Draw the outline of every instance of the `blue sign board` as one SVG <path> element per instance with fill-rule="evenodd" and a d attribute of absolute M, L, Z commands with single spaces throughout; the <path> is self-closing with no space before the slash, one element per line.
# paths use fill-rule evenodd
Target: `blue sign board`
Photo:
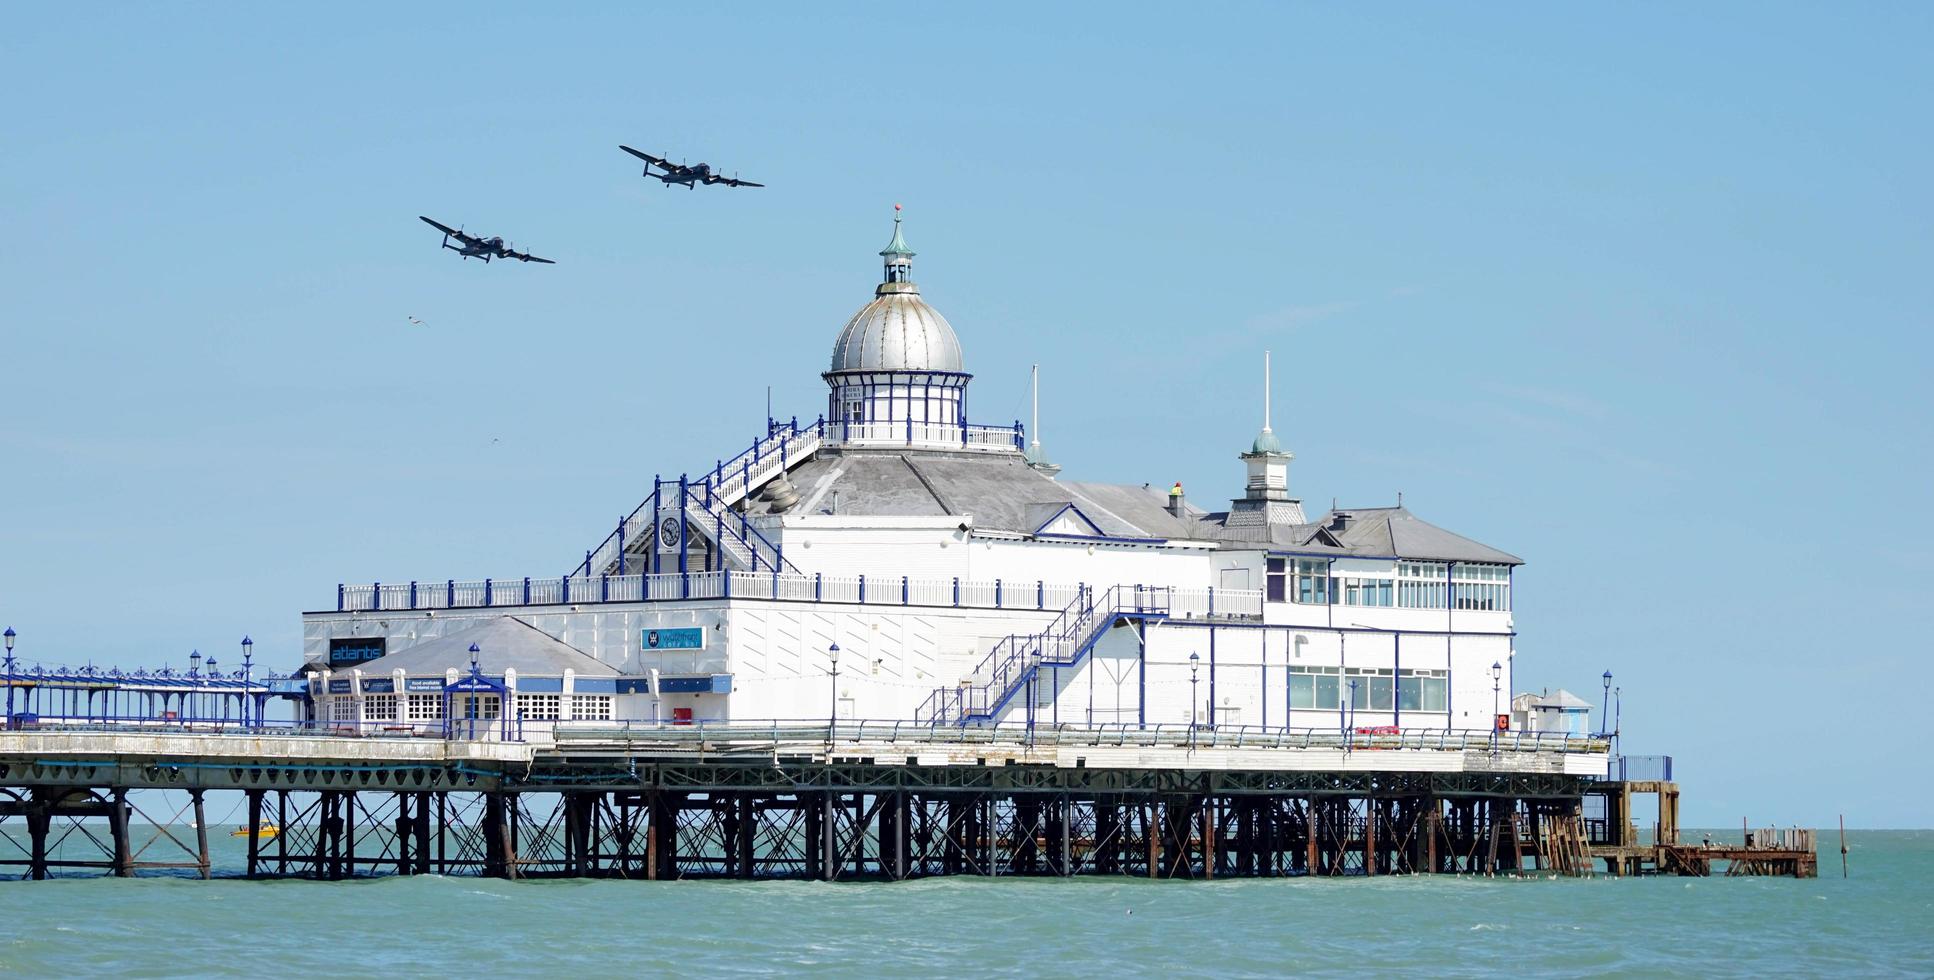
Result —
<path fill-rule="evenodd" d="M 732 674 L 712 674 L 708 675 L 693 675 L 661 676 L 658 680 L 657 694 L 682 694 L 730 693 L 732 689 Z M 651 694 L 650 679 L 645 677 L 626 677 L 611 680 L 611 690 L 618 694 Z M 578 691 L 587 691 L 586 684 L 595 682 L 599 679 L 579 680 Z"/>
<path fill-rule="evenodd" d="M 445 683 L 444 678 L 405 678 L 406 691 L 417 692 L 439 692 L 443 690 Z"/>
<path fill-rule="evenodd" d="M 667 628 L 663 629 L 648 629 L 643 632 L 643 647 L 647 650 L 701 650 L 705 648 L 705 638 L 706 630 L 702 628 Z"/>
<path fill-rule="evenodd" d="M 362 681 L 362 693 L 392 693 L 394 689 L 394 678 L 383 678 L 377 679 L 367 678 Z"/>
<path fill-rule="evenodd" d="M 659 681 L 659 690 L 660 694 L 683 693 L 731 693 L 731 675 L 727 674 L 714 675 L 677 677 L 661 677 Z"/>
<path fill-rule="evenodd" d="M 331 679 L 328 683 L 328 693 L 333 694 L 345 694 L 350 692 L 350 681 L 347 679 Z"/>
<path fill-rule="evenodd" d="M 329 665 L 334 668 L 356 665 L 382 658 L 386 651 L 386 639 L 381 637 L 363 638 L 350 637 L 331 639 L 328 657 Z"/>

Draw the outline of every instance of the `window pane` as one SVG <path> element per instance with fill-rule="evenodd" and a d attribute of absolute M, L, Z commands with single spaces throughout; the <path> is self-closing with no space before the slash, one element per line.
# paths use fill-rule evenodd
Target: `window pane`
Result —
<path fill-rule="evenodd" d="M 1422 709 L 1422 684 L 1423 678 L 1411 676 L 1399 678 L 1399 707 L 1406 711 L 1416 711 Z"/>
<path fill-rule="evenodd" d="M 1370 678 L 1371 700 L 1370 706 L 1372 710 L 1391 710 L 1393 703 L 1393 694 L 1392 690 L 1394 678 L 1387 676 L 1377 676 Z"/>
<path fill-rule="evenodd" d="M 1340 704 L 1339 687 L 1339 678 L 1332 674 L 1316 676 L 1316 693 L 1315 702 L 1312 707 L 1323 709 L 1333 709 Z"/>
<path fill-rule="evenodd" d="M 1290 686 L 1291 708 L 1316 708 L 1315 678 L 1306 674 L 1292 674 L 1290 678 Z"/>
<path fill-rule="evenodd" d="M 1447 710 L 1447 679 L 1439 677 L 1428 677 L 1423 679 L 1422 694 L 1422 710 L 1439 712 Z"/>

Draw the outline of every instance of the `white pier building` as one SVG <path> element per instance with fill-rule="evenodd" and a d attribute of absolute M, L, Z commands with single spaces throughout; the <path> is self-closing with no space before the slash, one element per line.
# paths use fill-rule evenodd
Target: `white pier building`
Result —
<path fill-rule="evenodd" d="M 310 691 L 318 720 L 365 727 L 435 729 L 455 719 L 516 726 L 528 738 L 571 723 L 899 720 L 930 725 L 1490 731 L 1511 717 L 1513 556 L 1426 522 L 1402 507 L 1345 508 L 1308 516 L 1289 479 L 1292 455 L 1269 425 L 1265 363 L 1262 430 L 1230 467 L 1226 507 L 1206 508 L 1151 472 L 1152 486 L 1093 483 L 1059 470 L 1020 425 L 976 423 L 963 347 L 951 324 L 921 296 L 898 217 L 873 297 L 838 332 L 829 362 L 826 413 L 814 422 L 780 421 L 721 460 L 645 487 L 640 504 L 592 552 L 562 560 L 569 574 L 341 586 L 332 608 L 304 615 Z"/>

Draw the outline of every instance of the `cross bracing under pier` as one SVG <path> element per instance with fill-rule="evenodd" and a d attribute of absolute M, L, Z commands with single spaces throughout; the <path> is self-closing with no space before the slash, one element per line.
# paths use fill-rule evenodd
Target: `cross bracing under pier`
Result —
<path fill-rule="evenodd" d="M 1570 768 L 1603 765 L 1602 744 L 1372 746 L 1347 736 L 1291 738 L 1295 745 L 1257 747 L 1254 733 L 1198 732 L 1193 744 L 1160 732 L 879 729 L 769 725 L 738 729 L 642 734 L 606 728 L 546 749 L 505 741 L 107 730 L 0 732 L 0 783 L 11 801 L 0 820 L 17 819 L 28 845 L 13 864 L 27 877 L 84 872 L 135 874 L 152 866 L 128 862 L 129 791 L 187 789 L 197 806 L 208 791 L 241 790 L 250 828 L 272 823 L 281 833 L 249 842 L 245 874 L 328 878 L 427 873 L 530 877 L 899 879 L 946 874 L 1011 875 L 1123 874 L 1187 878 L 1246 875 L 1490 872 L 1577 867 L 1551 854 L 1558 823 L 1576 820 L 1588 779 Z M 100 845 L 103 858 L 58 868 L 44 858 L 56 817 L 77 821 Z M 205 838 L 183 866 L 207 871 Z"/>

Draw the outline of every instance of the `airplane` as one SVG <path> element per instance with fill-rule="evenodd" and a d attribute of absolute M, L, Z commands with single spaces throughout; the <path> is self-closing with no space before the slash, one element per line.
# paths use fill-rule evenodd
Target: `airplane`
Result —
<path fill-rule="evenodd" d="M 527 262 L 536 262 L 546 264 L 556 264 L 553 260 L 537 257 L 526 252 L 516 252 L 503 237 L 483 238 L 469 235 L 458 229 L 454 229 L 424 216 L 419 216 L 422 221 L 440 230 L 445 235 L 441 247 L 458 251 L 463 258 L 480 257 L 487 263 L 493 258 L 509 258 Z M 461 243 L 461 247 L 449 243 L 452 236 Z"/>
<path fill-rule="evenodd" d="M 703 162 L 692 166 L 672 163 L 667 159 L 642 152 L 621 144 L 620 149 L 647 162 L 642 176 L 658 179 L 667 186 L 681 184 L 693 189 L 701 182 L 708 185 L 721 183 L 731 187 L 763 187 L 763 184 L 714 173 L 709 165 Z M 651 172 L 654 165 L 665 170 L 662 174 Z"/>

